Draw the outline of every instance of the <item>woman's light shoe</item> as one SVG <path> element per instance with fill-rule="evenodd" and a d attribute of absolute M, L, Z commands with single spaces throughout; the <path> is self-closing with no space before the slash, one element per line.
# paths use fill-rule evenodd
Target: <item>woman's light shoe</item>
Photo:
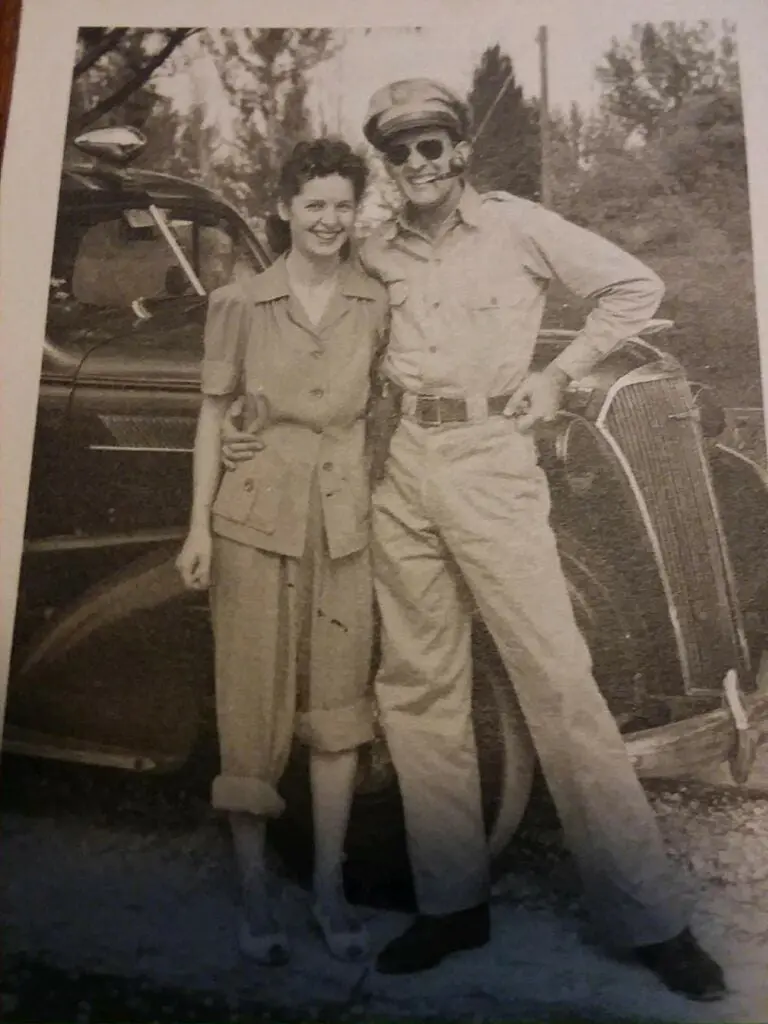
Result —
<path fill-rule="evenodd" d="M 264 966 L 282 966 L 288 963 L 290 956 L 290 951 L 287 937 L 280 927 L 264 933 L 254 933 L 248 922 L 244 920 L 240 927 L 238 938 L 241 952 L 247 957 Z"/>
<path fill-rule="evenodd" d="M 319 901 L 315 901 L 311 909 L 313 919 L 332 955 L 340 960 L 353 963 L 365 960 L 370 954 L 370 941 L 367 929 L 354 916 L 348 907 L 343 903 L 339 905 L 340 914 L 331 916 Z"/>

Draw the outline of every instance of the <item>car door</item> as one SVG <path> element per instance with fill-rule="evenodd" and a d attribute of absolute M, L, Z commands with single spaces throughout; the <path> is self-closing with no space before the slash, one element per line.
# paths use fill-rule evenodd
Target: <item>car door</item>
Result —
<path fill-rule="evenodd" d="M 98 223 L 83 237 L 74 274 L 74 287 L 88 302 L 111 308 L 112 336 L 89 352 L 78 371 L 67 428 L 78 450 L 78 492 L 74 497 L 78 529 L 93 536 L 179 529 L 188 517 L 191 489 L 191 459 L 199 401 L 199 377 L 206 298 L 197 291 L 226 281 L 226 273 L 214 273 L 214 240 L 222 250 L 235 244 L 225 222 L 214 223 L 193 211 L 160 210 L 165 228 L 171 230 L 181 252 L 190 257 L 189 276 L 148 210 L 128 209 Z"/>
<path fill-rule="evenodd" d="M 200 684 L 210 683 L 210 647 L 205 599 L 187 600 L 171 563 L 189 515 L 194 437 L 199 403 L 199 374 L 207 290 L 226 281 L 227 261 L 219 258 L 234 239 L 234 231 L 218 224 L 206 250 L 199 228 L 211 229 L 211 218 L 186 210 L 173 225 L 182 253 L 195 260 L 191 277 L 141 211 L 126 218 L 124 209 L 91 210 L 88 229 L 80 234 L 69 283 L 75 321 L 67 336 L 68 350 L 77 352 L 68 391 L 48 410 L 57 417 L 48 462 L 55 467 L 55 487 L 41 490 L 36 499 L 38 531 L 28 534 L 22 573 L 23 602 L 29 614 L 18 618 L 14 649 L 14 676 L 9 697 L 9 749 L 98 763 L 159 766 L 175 763 L 190 751 L 200 713 Z"/>

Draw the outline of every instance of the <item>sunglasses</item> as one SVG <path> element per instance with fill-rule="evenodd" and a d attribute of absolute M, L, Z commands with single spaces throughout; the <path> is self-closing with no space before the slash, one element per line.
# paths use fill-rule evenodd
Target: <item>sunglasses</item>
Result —
<path fill-rule="evenodd" d="M 384 149 L 385 159 L 394 166 L 403 166 L 409 159 L 413 150 L 420 154 L 423 158 L 429 161 L 436 161 L 443 155 L 445 148 L 443 140 L 436 138 L 427 138 L 411 143 L 399 143 L 388 146 Z"/>

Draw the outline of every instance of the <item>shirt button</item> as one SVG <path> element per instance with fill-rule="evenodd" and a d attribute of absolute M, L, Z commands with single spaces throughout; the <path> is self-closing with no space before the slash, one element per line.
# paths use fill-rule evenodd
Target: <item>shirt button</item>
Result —
<path fill-rule="evenodd" d="M 321 388 L 312 388 L 309 393 L 312 397 L 316 397 L 318 398 L 324 396 L 324 390 Z"/>
<path fill-rule="evenodd" d="M 437 346 L 433 345 L 429 346 L 429 352 L 432 353 L 436 353 L 438 350 Z"/>
<path fill-rule="evenodd" d="M 333 463 L 329 461 L 327 461 L 322 464 L 322 468 L 323 470 L 328 471 L 332 469 L 333 467 Z"/>
<path fill-rule="evenodd" d="M 254 486 L 254 482 L 251 478 L 244 481 L 243 487 L 246 492 L 251 492 Z"/>
<path fill-rule="evenodd" d="M 441 303 L 439 302 L 441 301 L 436 301 L 432 303 L 432 308 L 436 309 L 440 308 Z"/>

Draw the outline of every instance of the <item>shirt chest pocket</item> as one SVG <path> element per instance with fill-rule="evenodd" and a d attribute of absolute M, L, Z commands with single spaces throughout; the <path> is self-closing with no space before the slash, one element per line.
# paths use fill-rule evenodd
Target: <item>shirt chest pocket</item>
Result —
<path fill-rule="evenodd" d="M 501 315 L 518 304 L 510 290 L 509 283 L 505 283 L 495 287 L 490 287 L 486 284 L 475 289 L 470 290 L 467 297 L 467 305 L 471 310 L 490 314 L 497 313 Z"/>
<path fill-rule="evenodd" d="M 500 256 L 495 272 L 485 277 L 478 275 L 474 281 L 465 281 L 463 288 L 469 308 L 487 313 L 502 312 L 517 309 L 526 308 L 541 296 L 542 289 L 547 287 L 545 283 L 535 278 L 522 267 L 509 266 L 509 261 Z"/>
<path fill-rule="evenodd" d="M 221 517 L 259 530 L 265 533 L 273 533 L 279 521 L 283 495 L 286 485 L 286 466 L 282 457 L 266 449 L 231 471 L 227 471 L 222 480 L 212 511 Z"/>

